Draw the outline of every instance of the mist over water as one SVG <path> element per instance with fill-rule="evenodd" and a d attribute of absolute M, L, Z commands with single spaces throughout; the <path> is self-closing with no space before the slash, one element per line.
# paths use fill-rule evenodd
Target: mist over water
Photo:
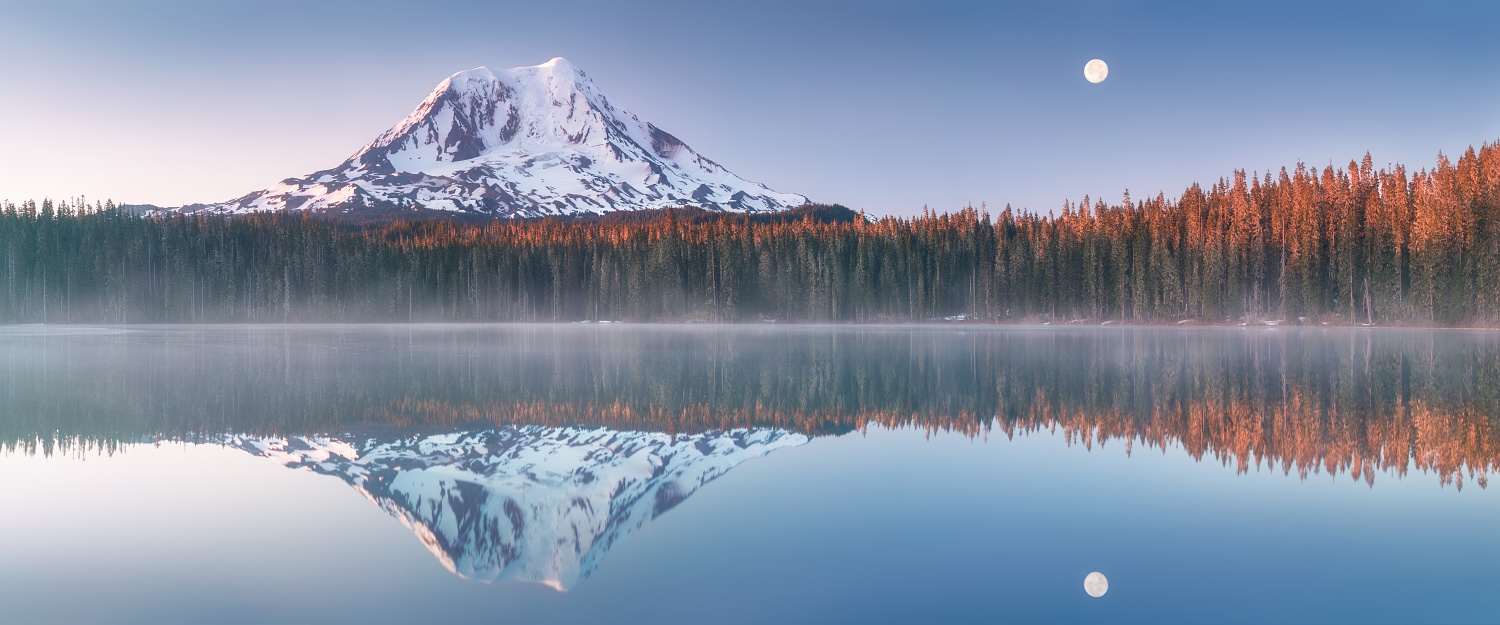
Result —
<path fill-rule="evenodd" d="M 937 613 L 952 621 L 1037 620 L 1199 621 L 1215 606 L 1240 605 L 1246 621 L 1469 619 L 1500 614 L 1483 589 L 1500 580 L 1487 566 L 1500 544 L 1484 526 L 1500 511 L 1487 480 L 1500 464 L 1500 334 L 1474 331 L 916 326 L 312 325 L 280 326 L 7 327 L 0 332 L 0 496 L 18 502 L 45 492 L 76 492 L 67 502 L 6 507 L 0 530 L 28 540 L 0 541 L 0 599 L 19 613 L 61 622 L 195 620 L 253 596 L 272 596 L 313 620 L 333 617 L 315 592 L 407 598 L 423 609 L 344 611 L 376 623 L 483 617 L 501 610 L 527 622 L 590 622 L 603 618 L 684 621 L 693 611 L 758 593 L 784 599 L 719 620 L 821 622 L 861 614 L 876 622 Z M 236 583 L 209 585 L 175 608 L 149 601 L 151 583 L 126 583 L 109 608 L 91 612 L 101 589 L 65 582 L 64 563 L 86 555 L 101 576 L 142 561 L 127 543 L 165 541 L 297 544 L 296 562 L 318 562 L 323 574 L 297 573 L 234 549 L 148 558 L 162 579 L 207 572 Z M 140 534 L 70 546 L 82 532 L 102 535 L 101 504 Z M 1110 576 L 1110 594 L 1094 600 L 1079 590 L 1084 575 L 1096 569 Z M 1215 586 L 1194 571 L 1230 569 Z M 911 592 L 868 594 L 892 583 Z M 251 609 L 241 622 L 273 622 Z M 1355 585 L 1328 581 L 1352 573 Z"/>

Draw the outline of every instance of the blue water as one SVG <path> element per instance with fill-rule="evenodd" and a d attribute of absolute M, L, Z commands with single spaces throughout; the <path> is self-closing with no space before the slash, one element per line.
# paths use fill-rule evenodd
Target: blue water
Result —
<path fill-rule="evenodd" d="M 495 623 L 1324 622 L 1499 622 L 1500 497 L 1476 481 L 1494 466 L 1489 367 L 1500 347 L 1485 333 L 1192 330 L 445 327 L 425 328 L 304 328 L 133 328 L 125 334 L 14 332 L 0 336 L 0 414 L 9 446 L 0 466 L 0 621 L 20 623 Z M 553 412 L 607 400 L 668 407 L 673 415 L 703 404 L 725 414 L 778 401 L 804 415 L 821 410 L 856 426 L 729 422 L 721 425 L 780 430 L 809 440 L 741 461 L 628 534 L 566 592 L 526 581 L 479 582 L 447 571 L 412 530 L 339 477 L 285 466 L 222 441 L 237 433 L 273 440 L 322 435 L 353 441 L 436 440 L 446 432 L 525 427 L 527 422 L 372 422 L 370 405 L 391 405 L 384 395 L 494 406 L 540 403 Z M 1297 414 L 1372 430 L 1407 422 L 1415 456 L 1458 458 L 1463 485 L 1416 459 L 1353 476 L 1347 468 L 1300 472 L 1283 446 L 1241 471 L 1237 455 L 1196 452 L 1201 432 L 1150 415 L 1108 415 L 1158 407 L 1174 396 L 1215 407 L 1224 393 L 1251 398 L 1299 396 L 1318 407 Z M 1033 387 L 1068 414 L 1005 434 L 1018 389 Z M 282 419 L 232 411 L 222 398 L 255 397 L 254 409 L 293 413 L 292 405 L 351 406 L 347 414 Z M 1133 440 L 1079 436 L 1077 429 L 1129 422 L 1145 433 Z M 1400 407 L 1438 405 L 1439 422 L 1381 417 Z M 1300 442 L 1307 454 L 1344 454 L 1350 438 Z M 578 425 L 633 433 L 650 429 L 617 416 Z M 1109 593 L 1092 599 L 1081 584 L 1091 570 L 1108 575 Z M 955 425 L 953 411 L 987 409 L 976 428 Z M 923 383 L 891 396 L 892 370 Z M 864 414 L 917 414 L 901 424 Z M 1018 388 L 1014 380 L 1026 371 L 1043 372 Z M 952 397 L 995 395 L 990 404 Z M 666 418 L 661 431 L 688 429 Z M 172 414 L 180 407 L 219 415 Z"/>

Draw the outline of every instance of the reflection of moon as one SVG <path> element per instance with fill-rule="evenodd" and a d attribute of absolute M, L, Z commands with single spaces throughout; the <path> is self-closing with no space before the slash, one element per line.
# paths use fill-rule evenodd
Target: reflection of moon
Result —
<path fill-rule="evenodd" d="M 1095 598 L 1103 596 L 1108 591 L 1108 583 L 1107 579 L 1102 573 L 1096 572 L 1092 572 L 1086 576 L 1084 583 L 1084 588 L 1087 594 Z"/>
<path fill-rule="evenodd" d="M 1108 67 L 1106 63 L 1099 59 L 1093 59 L 1088 62 L 1084 69 L 1084 74 L 1087 80 L 1091 83 L 1099 83 L 1105 80 L 1108 74 Z"/>

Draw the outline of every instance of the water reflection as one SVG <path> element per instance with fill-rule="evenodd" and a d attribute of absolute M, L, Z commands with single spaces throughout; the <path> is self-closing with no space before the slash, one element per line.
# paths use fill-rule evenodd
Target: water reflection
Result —
<path fill-rule="evenodd" d="M 814 436 L 847 432 L 875 425 L 957 431 L 980 437 L 1060 429 L 1085 446 L 1117 440 L 1124 448 L 1181 446 L 1197 458 L 1219 461 L 1245 471 L 1264 466 L 1300 476 L 1329 471 L 1374 483 L 1377 473 L 1431 472 L 1440 484 L 1484 484 L 1499 462 L 1500 344 L 1494 333 L 1445 331 L 1166 329 L 669 328 L 521 326 L 311 327 L 145 329 L 126 333 L 0 333 L 0 447 L 31 453 L 111 449 L 123 442 L 161 439 L 214 440 L 223 435 L 308 436 L 376 428 L 406 436 L 411 430 L 534 425 L 687 434 L 763 427 Z"/>
<path fill-rule="evenodd" d="M 1500 456 L 1500 333 L 1449 331 L 889 327 L 319 327 L 0 330 L 0 492 L 20 505 L 0 508 L 0 562 L 0 602 L 17 622 L 216 622 L 251 605 L 318 620 L 378 622 L 482 621 L 500 613 L 522 622 L 595 623 L 628 614 L 653 622 L 692 622 L 707 614 L 747 621 L 1202 621 L 1206 613 L 1251 621 L 1492 621 L 1495 493 L 1482 491 Z M 1079 591 L 1088 571 L 1105 572 L 1116 587 L 1098 600 Z M 278 544 L 306 566 L 241 550 L 245 544 Z M 747 596 L 778 597 L 749 611 L 722 611 Z M 434 558 L 459 577 L 534 583 L 471 584 L 432 566 Z M 158 439 L 210 445 L 136 445 Z"/>
<path fill-rule="evenodd" d="M 507 580 L 538 582 L 564 591 L 589 575 L 611 549 L 641 527 L 743 461 L 808 441 L 807 436 L 783 430 L 762 429 L 680 435 L 592 428 L 511 426 L 437 434 L 375 437 L 228 437 L 225 443 L 287 466 L 341 478 L 412 531 L 446 569 L 465 578 L 488 582 Z"/>

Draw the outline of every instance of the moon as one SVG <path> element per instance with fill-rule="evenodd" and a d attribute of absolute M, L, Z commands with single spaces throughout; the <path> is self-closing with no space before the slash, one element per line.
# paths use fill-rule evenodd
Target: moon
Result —
<path fill-rule="evenodd" d="M 1092 59 L 1085 65 L 1084 72 L 1085 78 L 1091 83 L 1101 83 L 1107 78 L 1108 72 L 1108 66 L 1102 59 Z"/>
<path fill-rule="evenodd" d="M 1096 598 L 1103 596 L 1108 590 L 1108 579 L 1101 573 L 1096 571 L 1088 574 L 1084 581 L 1084 588 L 1087 594 Z"/>

